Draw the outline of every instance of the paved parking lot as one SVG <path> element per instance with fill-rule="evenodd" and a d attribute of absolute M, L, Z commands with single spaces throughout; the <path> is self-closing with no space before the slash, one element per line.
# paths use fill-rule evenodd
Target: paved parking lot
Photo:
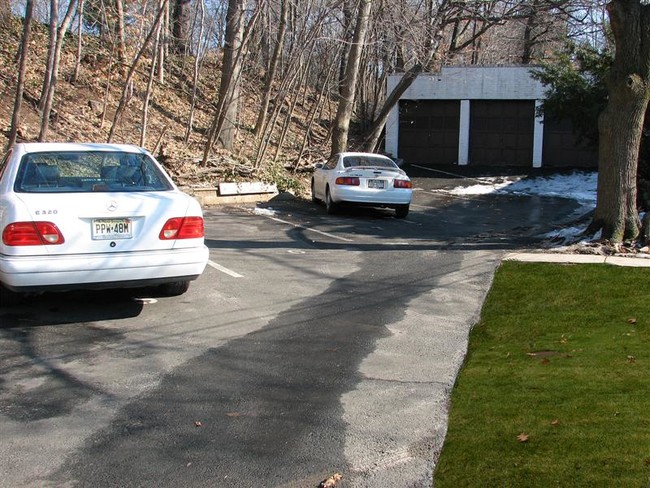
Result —
<path fill-rule="evenodd" d="M 81 292 L 46 295 L 19 306 L 0 309 L 0 469 L 2 486 L 170 486 L 264 486 L 311 487 L 337 471 L 345 476 L 340 486 L 369 487 L 429 486 L 433 467 L 444 437 L 449 394 L 465 351 L 467 335 L 476 318 L 502 254 L 530 246 L 534 235 L 575 210 L 569 200 L 513 197 L 449 198 L 434 191 L 445 181 L 417 178 L 415 201 L 408 219 L 396 220 L 390 210 L 356 210 L 328 217 L 323 208 L 302 201 L 280 200 L 256 206 L 206 208 L 206 236 L 212 262 L 186 295 L 174 298 L 157 297 L 148 290 L 133 292 Z"/>

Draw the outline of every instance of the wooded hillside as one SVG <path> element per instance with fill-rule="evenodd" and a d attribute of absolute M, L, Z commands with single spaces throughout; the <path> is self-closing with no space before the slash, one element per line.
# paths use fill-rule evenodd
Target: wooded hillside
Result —
<path fill-rule="evenodd" d="M 0 124 L 10 128 L 20 76 L 21 44 L 26 36 L 24 94 L 17 127 L 19 140 L 122 142 L 142 145 L 156 154 L 181 183 L 212 184 L 214 179 L 250 175 L 300 188 L 291 174 L 329 156 L 334 132 L 337 147 L 381 150 L 381 135 L 386 115 L 416 74 L 452 64 L 527 64 L 550 58 L 569 36 L 600 36 L 598 19 L 600 2 L 536 0 L 532 1 L 364 0 L 139 0 L 62 0 L 18 1 L 0 0 L 0 22 L 4 23 L 0 37 Z M 385 93 L 385 79 L 390 73 L 404 73 L 403 82 L 393 93 Z M 30 7 L 34 17 L 28 30 L 24 29 Z M 6 146 L 9 129 L 0 140 Z"/>

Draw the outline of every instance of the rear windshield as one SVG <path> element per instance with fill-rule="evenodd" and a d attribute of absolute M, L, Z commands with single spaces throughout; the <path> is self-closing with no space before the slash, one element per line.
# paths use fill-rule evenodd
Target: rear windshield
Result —
<path fill-rule="evenodd" d="M 15 192 L 35 193 L 102 192 L 160 191 L 173 189 L 168 181 L 150 157 L 144 154 L 121 152 L 44 152 L 25 155 L 21 162 L 14 188 Z"/>
<path fill-rule="evenodd" d="M 366 156 L 346 156 L 343 161 L 343 166 L 347 168 L 352 167 L 365 167 L 369 166 L 373 167 L 392 168 L 397 168 L 397 165 L 391 160 L 383 158 L 378 157 Z"/>

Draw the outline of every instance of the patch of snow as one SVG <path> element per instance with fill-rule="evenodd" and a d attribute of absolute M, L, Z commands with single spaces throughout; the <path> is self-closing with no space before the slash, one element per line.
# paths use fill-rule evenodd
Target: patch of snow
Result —
<path fill-rule="evenodd" d="M 256 207 L 253 211 L 254 215 L 267 216 L 275 216 L 277 212 L 273 209 L 269 207 L 270 208 L 262 208 Z"/>
<path fill-rule="evenodd" d="M 596 203 L 597 173 L 573 172 L 575 173 L 564 175 L 557 175 L 528 179 L 522 179 L 503 189 L 503 193 L 520 193 L 573 199 L 583 204 L 588 204 L 595 207 Z"/>
<path fill-rule="evenodd" d="M 545 177 L 523 178 L 506 181 L 501 178 L 481 178 L 481 183 L 464 187 L 457 187 L 445 192 L 456 195 L 478 195 L 494 193 L 505 194 L 534 195 L 575 199 L 580 203 L 595 207 L 596 201 L 597 173 L 593 172 L 576 172 L 569 174 L 564 174 Z"/>
<path fill-rule="evenodd" d="M 455 195 L 483 195 L 498 192 L 509 186 L 513 185 L 517 181 L 504 181 L 503 178 L 480 178 L 482 183 L 465 187 L 460 186 L 449 190 L 438 190 L 438 191 Z M 491 180 L 495 180 L 492 183 Z"/>

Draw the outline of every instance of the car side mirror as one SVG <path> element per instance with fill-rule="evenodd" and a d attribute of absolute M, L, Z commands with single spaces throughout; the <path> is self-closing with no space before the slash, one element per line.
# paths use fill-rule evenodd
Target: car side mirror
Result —
<path fill-rule="evenodd" d="M 322 169 L 324 167 L 324 163 L 316 163 L 314 166 L 315 169 Z"/>

